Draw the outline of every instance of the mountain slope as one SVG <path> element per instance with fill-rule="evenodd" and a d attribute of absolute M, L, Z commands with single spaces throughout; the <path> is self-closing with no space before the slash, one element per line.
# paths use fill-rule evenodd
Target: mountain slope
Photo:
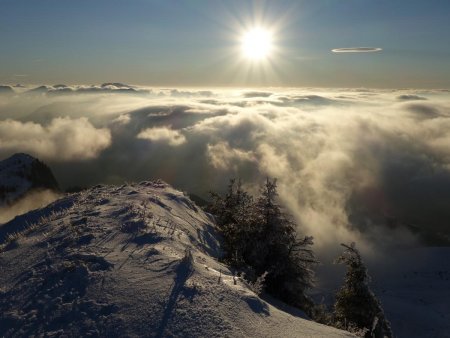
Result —
<path fill-rule="evenodd" d="M 268 337 L 350 337 L 349 333 L 315 323 L 304 318 L 301 312 L 291 309 L 288 313 L 256 296 L 242 280 L 233 277 L 229 270 L 216 260 L 221 255 L 220 236 L 216 233 L 212 220 L 189 199 L 163 182 L 158 181 L 115 187 L 99 186 L 61 199 L 42 209 L 20 216 L 0 227 L 0 242 L 2 247 L 0 257 L 0 336 L 25 336 L 36 334 L 79 336 L 151 336 L 215 337 L 222 336 L 243 337 L 247 336 Z M 22 228 L 21 235 L 7 235 L 14 229 Z"/>
<path fill-rule="evenodd" d="M 386 268 L 384 273 L 379 272 L 378 276 L 374 279 L 373 286 L 383 304 L 387 318 L 390 320 L 395 334 L 399 337 L 434 337 L 439 338 L 450 337 L 450 314 L 449 310 L 450 298 L 450 247 L 424 247 L 406 250 L 396 254 Z"/>
<path fill-rule="evenodd" d="M 30 190 L 47 189 L 57 191 L 59 190 L 57 182 L 50 169 L 43 163 L 37 159 L 27 154 L 19 153 L 12 156 L 0 162 L 0 206 L 9 205 L 15 202 L 26 195 Z"/>

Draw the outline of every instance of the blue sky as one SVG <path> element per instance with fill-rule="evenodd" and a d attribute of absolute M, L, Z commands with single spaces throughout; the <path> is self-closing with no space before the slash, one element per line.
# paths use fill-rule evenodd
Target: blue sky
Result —
<path fill-rule="evenodd" d="M 450 88 L 450 0 L 355 0 L 279 1 L 159 0 L 89 0 L 67 1 L 45 0 L 0 0 L 0 83 L 94 83 L 116 81 L 146 85 L 245 86 L 402 87 Z M 255 22 L 273 29 L 276 51 L 264 65 L 253 64 L 241 58 L 239 46 L 240 35 Z M 332 53 L 331 49 L 344 47 L 379 47 L 384 51 L 375 53 Z"/>

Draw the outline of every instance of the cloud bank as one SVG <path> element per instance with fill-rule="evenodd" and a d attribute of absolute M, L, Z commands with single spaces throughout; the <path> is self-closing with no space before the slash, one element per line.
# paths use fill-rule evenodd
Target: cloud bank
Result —
<path fill-rule="evenodd" d="M 261 183 L 267 175 L 278 178 L 280 198 L 299 225 L 301 233 L 314 235 L 317 249 L 325 251 L 332 247 L 339 251 L 339 242 L 356 241 L 368 253 L 382 252 L 384 247 L 415 244 L 420 238 L 434 244 L 450 242 L 450 231 L 448 227 L 450 194 L 450 93 L 445 91 L 428 91 L 348 89 L 287 89 L 257 91 L 233 89 L 225 90 L 204 90 L 144 88 L 146 94 L 72 93 L 65 95 L 27 95 L 4 96 L 0 101 L 0 159 L 19 151 L 28 152 L 47 161 L 62 187 L 84 186 L 161 178 L 178 188 L 206 198 L 210 190 L 224 190 L 230 177 L 240 177 L 251 187 Z"/>
<path fill-rule="evenodd" d="M 110 145 L 111 141 L 111 135 L 108 129 L 103 128 L 97 129 L 84 117 L 77 119 L 71 119 L 67 117 L 58 117 L 51 120 L 47 125 L 43 125 L 32 122 L 23 122 L 10 119 L 0 121 L 0 146 L 4 151 L 13 152 L 26 152 L 34 154 L 39 158 L 46 160 L 59 160 L 63 161 L 72 160 L 84 160 L 94 158 L 104 149 Z"/>

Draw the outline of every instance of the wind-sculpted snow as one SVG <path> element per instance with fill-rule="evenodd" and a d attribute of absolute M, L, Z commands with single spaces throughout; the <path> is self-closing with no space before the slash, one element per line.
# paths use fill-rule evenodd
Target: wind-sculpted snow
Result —
<path fill-rule="evenodd" d="M 116 83 L 99 86 L 51 86 L 38 95 L 26 94 L 29 89 L 15 89 L 17 94 L 0 97 L 0 156 L 5 157 L 16 151 L 30 151 L 33 155 L 42 156 L 51 167 L 63 187 L 82 186 L 161 178 L 180 188 L 205 198 L 210 190 L 222 191 L 231 177 L 242 177 L 249 186 L 259 184 L 267 176 L 278 178 L 280 198 L 300 226 L 301 232 L 315 237 L 316 250 L 324 252 L 342 242 L 357 241 L 364 255 L 378 253 L 393 245 L 410 245 L 420 241 L 436 244 L 450 243 L 450 232 L 448 227 L 450 192 L 450 94 L 447 90 L 429 90 L 308 89 L 218 90 L 140 88 Z M 71 88 L 71 94 L 50 95 L 49 91 Z M 84 93 L 80 88 L 100 88 L 94 93 Z M 140 91 L 138 95 L 117 90 L 126 88 Z M 27 142 L 24 135 L 35 141 Z M 13 126 L 17 132 L 9 134 Z"/>
<path fill-rule="evenodd" d="M 116 186 L 97 186 L 79 193 L 67 196 L 43 209 L 21 216 L 0 227 L 0 336 L 10 337 L 38 335 L 52 336 L 61 334 L 72 337 L 86 336 L 207 337 L 229 336 L 234 337 L 351 337 L 349 333 L 318 324 L 305 319 L 302 313 L 274 302 L 274 306 L 256 296 L 240 278 L 234 277 L 230 270 L 216 260 L 221 256 L 220 239 L 212 219 L 183 194 L 161 181 Z"/>

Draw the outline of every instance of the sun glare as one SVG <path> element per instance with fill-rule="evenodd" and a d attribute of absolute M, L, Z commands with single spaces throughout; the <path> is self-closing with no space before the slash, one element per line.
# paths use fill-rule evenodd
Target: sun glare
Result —
<path fill-rule="evenodd" d="M 242 40 L 242 51 L 244 56 L 249 59 L 254 61 L 266 59 L 270 54 L 273 48 L 272 41 L 272 33 L 266 29 L 262 28 L 254 28 L 243 34 Z"/>

